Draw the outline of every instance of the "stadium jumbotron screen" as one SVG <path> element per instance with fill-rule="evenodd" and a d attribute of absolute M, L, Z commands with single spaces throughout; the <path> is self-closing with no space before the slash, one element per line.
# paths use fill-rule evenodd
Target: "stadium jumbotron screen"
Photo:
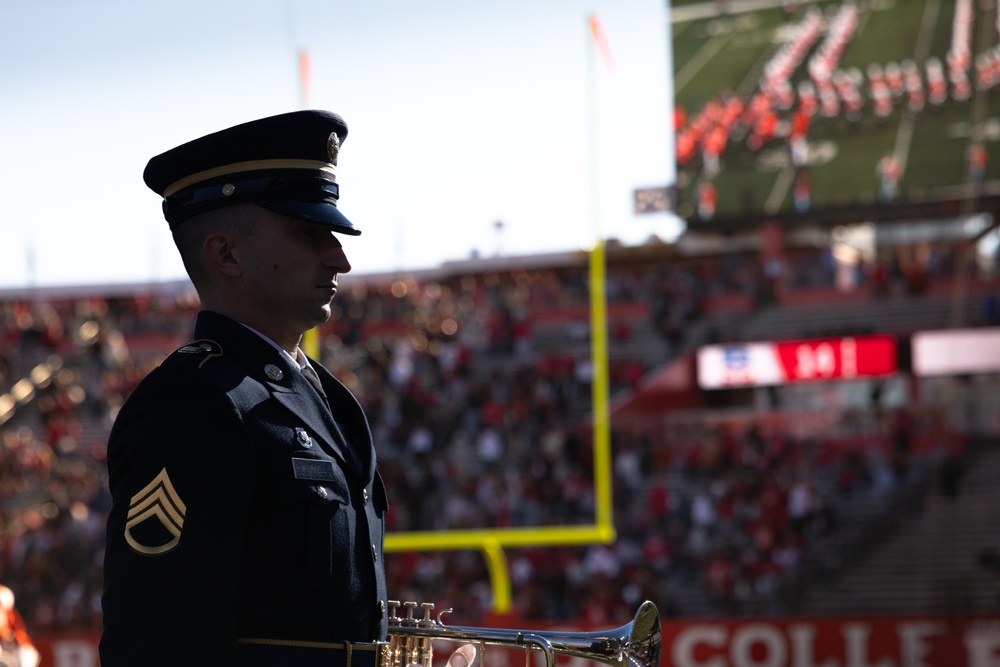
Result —
<path fill-rule="evenodd" d="M 723 220 L 823 216 L 877 216 L 908 208 L 912 214 L 955 215 L 972 210 L 964 207 L 1000 193 L 1000 166 L 995 153 L 1000 134 L 1000 96 L 993 92 L 1000 83 L 1000 25 L 996 0 L 708 0 L 671 0 L 678 200 L 677 212 L 693 225 Z"/>

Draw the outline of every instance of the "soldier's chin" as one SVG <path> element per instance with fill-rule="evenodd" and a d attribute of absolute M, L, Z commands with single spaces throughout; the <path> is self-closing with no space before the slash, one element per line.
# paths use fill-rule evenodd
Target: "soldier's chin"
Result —
<path fill-rule="evenodd" d="M 322 324 L 330 320 L 332 316 L 332 307 L 330 302 L 327 302 L 320 307 L 319 312 L 319 318 L 316 324 Z"/>

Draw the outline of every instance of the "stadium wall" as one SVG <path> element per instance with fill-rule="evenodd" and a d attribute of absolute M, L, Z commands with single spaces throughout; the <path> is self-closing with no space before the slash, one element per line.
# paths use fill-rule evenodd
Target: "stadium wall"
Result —
<path fill-rule="evenodd" d="M 662 624 L 663 642 L 662 667 L 1000 667 L 1000 615 L 974 616 L 922 616 L 843 617 L 693 621 L 667 621 Z M 97 635 L 67 635 L 36 637 L 45 667 L 98 667 Z M 526 663 L 521 651 L 487 647 L 487 667 L 517 667 Z M 548 630 L 608 630 L 613 624 L 594 627 L 591 623 L 560 624 Z M 511 616 L 504 616 L 491 625 L 522 628 L 531 626 Z M 455 644 L 444 643 L 437 646 L 436 662 L 443 664 Z M 559 657 L 559 664 L 583 667 L 588 661 Z M 531 667 L 542 667 L 545 661 L 536 653 Z M 178 641 L 184 641 L 183 629 L 178 627 Z"/>

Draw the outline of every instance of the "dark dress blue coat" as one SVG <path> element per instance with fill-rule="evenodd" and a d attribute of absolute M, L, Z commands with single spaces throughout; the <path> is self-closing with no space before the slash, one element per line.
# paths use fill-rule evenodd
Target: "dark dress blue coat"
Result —
<path fill-rule="evenodd" d="M 298 370 L 271 344 L 237 322 L 215 313 L 203 312 L 198 315 L 194 341 L 174 352 L 130 394 L 115 422 L 107 451 L 113 507 L 108 522 L 105 560 L 104 627 L 100 650 L 102 666 L 172 664 L 232 665 L 238 638 L 369 642 L 386 638 L 386 588 L 383 564 L 383 529 L 388 506 L 366 417 L 353 395 L 323 367 L 314 363 L 334 413 Z"/>

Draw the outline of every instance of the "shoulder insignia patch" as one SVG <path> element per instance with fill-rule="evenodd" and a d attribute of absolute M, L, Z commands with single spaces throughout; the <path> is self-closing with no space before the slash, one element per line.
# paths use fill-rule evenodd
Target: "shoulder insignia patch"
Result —
<path fill-rule="evenodd" d="M 204 339 L 189 342 L 176 351 L 179 354 L 187 354 L 202 355 L 203 357 L 198 366 L 200 369 L 210 358 L 222 356 L 223 352 L 221 345 L 212 340 Z"/>
<path fill-rule="evenodd" d="M 182 501 L 169 478 L 164 467 L 157 476 L 145 487 L 131 498 L 124 535 L 126 541 L 135 552 L 145 555 L 160 555 L 173 550 L 179 543 L 186 513 L 186 506 Z"/>

